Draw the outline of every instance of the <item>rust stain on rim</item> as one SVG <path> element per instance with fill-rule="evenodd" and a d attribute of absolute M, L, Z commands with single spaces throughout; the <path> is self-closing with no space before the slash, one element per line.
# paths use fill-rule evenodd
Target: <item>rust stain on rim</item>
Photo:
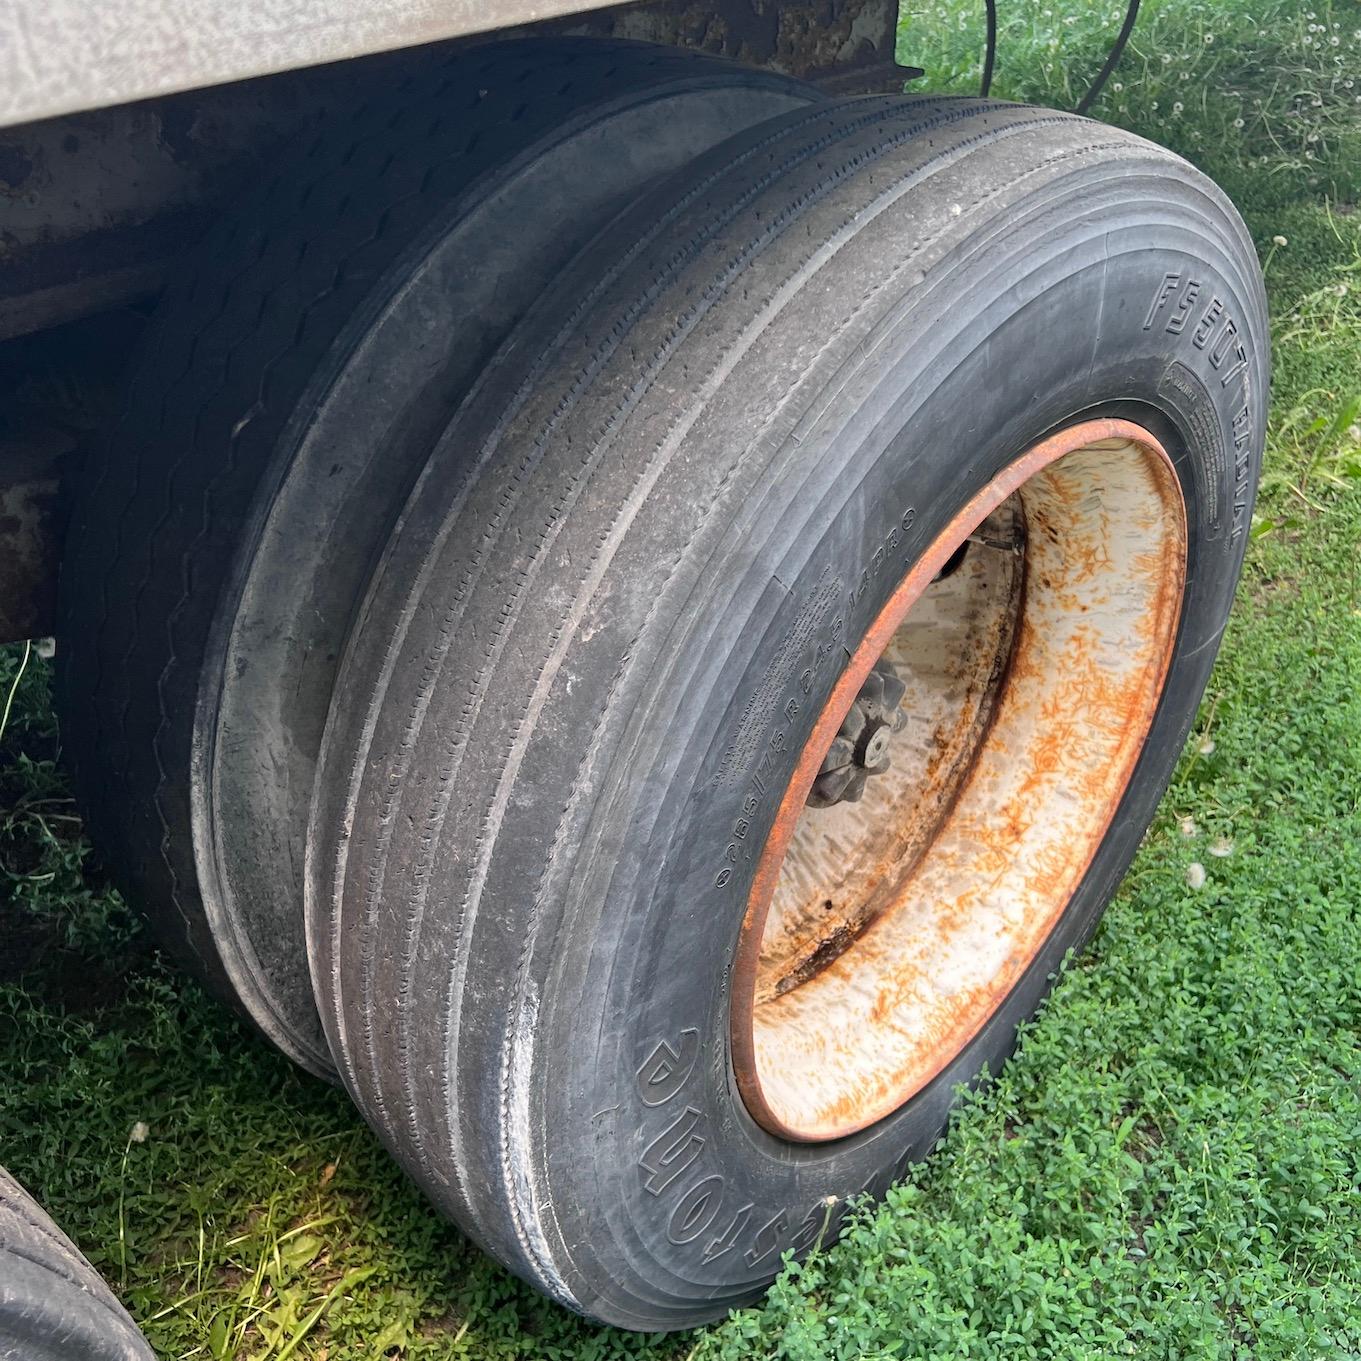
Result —
<path fill-rule="evenodd" d="M 1134 769 L 1162 692 L 1180 617 L 1186 562 L 1185 508 L 1169 455 L 1150 432 L 1126 420 L 1082 421 L 1032 446 L 969 500 L 903 578 L 852 654 L 805 744 L 758 863 L 735 958 L 731 1004 L 731 1052 L 740 1094 L 757 1123 L 783 1138 L 808 1142 L 846 1137 L 893 1112 L 944 1070 L 994 1013 L 1048 938 L 1102 841 Z M 909 672 L 935 639 L 939 655 L 903 703 L 918 744 L 889 776 L 871 777 L 863 803 L 823 811 L 805 804 L 829 747 L 873 667 L 886 655 Z M 970 580 L 936 579 L 970 540 L 995 548 L 988 530 L 1015 520 L 1021 524 L 1023 553 L 1014 572 L 989 565 L 988 548 L 967 548 Z"/>

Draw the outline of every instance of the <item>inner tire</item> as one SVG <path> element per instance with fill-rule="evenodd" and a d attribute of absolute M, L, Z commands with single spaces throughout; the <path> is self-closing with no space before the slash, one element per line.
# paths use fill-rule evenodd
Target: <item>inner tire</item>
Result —
<path fill-rule="evenodd" d="M 572 1308 L 611 1324 L 656 1330 L 699 1324 L 759 1295 L 782 1261 L 834 1236 L 847 1204 L 924 1157 L 944 1127 L 955 1087 L 1001 1065 L 1067 952 L 1084 943 L 1140 841 L 1190 727 L 1235 590 L 1258 472 L 1268 383 L 1264 295 L 1250 241 L 1225 196 L 1180 159 L 1133 136 L 1063 114 L 984 101 L 871 97 L 798 111 L 740 135 L 676 175 L 593 244 L 524 323 L 450 422 L 379 566 L 348 649 L 323 747 L 308 846 L 308 926 L 322 1016 L 345 1081 L 373 1126 L 430 1198 L 507 1266 Z M 1036 451 L 1076 433 L 1076 448 L 1149 469 L 1145 494 L 1171 506 L 1149 548 L 1176 597 L 1151 615 L 1165 644 L 1140 699 L 1127 769 L 1023 963 L 937 1068 L 847 1125 L 781 1130 L 744 1091 L 736 1055 L 743 929 L 780 806 L 837 729 L 814 736 L 851 661 L 906 581 L 958 572 L 959 525 Z M 1094 460 L 1078 500 L 1108 517 L 1118 508 Z M 1075 723 L 1106 721 L 1100 707 L 1076 709 Z M 1061 534 L 1047 563 L 1067 563 Z"/>
<path fill-rule="evenodd" d="M 495 43 L 450 59 L 340 121 L 226 216 L 158 313 L 133 385 L 132 403 L 99 480 L 77 508 L 65 567 L 61 703 L 66 741 L 93 831 L 132 901 L 144 907 L 182 957 L 290 1056 L 319 1074 L 332 1068 L 313 1002 L 302 924 L 302 851 L 315 759 L 345 632 L 370 567 L 441 424 L 510 327 L 583 243 L 649 182 L 737 129 L 815 99 L 810 86 L 703 56 L 644 44 L 566 38 Z"/>

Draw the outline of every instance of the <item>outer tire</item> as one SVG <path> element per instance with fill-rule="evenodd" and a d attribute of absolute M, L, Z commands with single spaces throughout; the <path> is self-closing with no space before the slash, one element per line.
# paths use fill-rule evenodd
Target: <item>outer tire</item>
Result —
<path fill-rule="evenodd" d="M 0 1361 L 154 1361 L 153 1353 L 122 1306 L 80 1253 L 14 1180 L 0 1168 Z"/>
<path fill-rule="evenodd" d="M 386 552 L 348 650 L 323 750 L 309 842 L 309 923 L 322 1014 L 345 1080 L 369 1120 L 428 1195 L 499 1259 L 568 1306 L 613 1324 L 648 1329 L 692 1326 L 756 1296 L 778 1269 L 782 1251 L 807 1251 L 863 1188 L 878 1192 L 934 1144 L 958 1084 L 1003 1061 L 1067 951 L 1085 941 L 1146 828 L 1192 721 L 1238 577 L 1261 448 L 1268 374 L 1264 298 L 1250 241 L 1224 195 L 1178 158 L 1129 135 L 1070 116 L 997 103 L 881 97 L 808 109 L 742 134 L 679 174 L 582 255 L 455 414 Z M 898 575 L 874 572 L 888 544 L 906 567 L 951 515 L 1017 451 L 1065 421 L 1100 413 L 1137 417 L 1171 452 L 1189 514 L 1189 582 L 1165 691 L 1127 795 L 1059 924 L 985 1028 L 921 1094 L 867 1130 L 829 1143 L 787 1143 L 756 1125 L 737 1096 L 729 1052 L 729 973 L 749 884 L 781 788 L 838 668 Z M 1239 361 L 1148 314 L 1174 274 L 1232 324 Z"/>
<path fill-rule="evenodd" d="M 77 507 L 64 571 L 62 709 L 67 744 L 93 831 L 126 890 L 191 966 L 296 1061 L 319 1073 L 331 1068 L 312 998 L 301 920 L 303 845 L 314 764 L 344 634 L 370 565 L 441 423 L 510 326 L 585 240 L 648 182 L 738 128 L 814 99 L 809 86 L 694 54 L 640 44 L 567 39 L 494 44 L 454 58 L 335 126 L 228 215 L 159 313 L 133 384 L 130 408 L 100 478 Z"/>

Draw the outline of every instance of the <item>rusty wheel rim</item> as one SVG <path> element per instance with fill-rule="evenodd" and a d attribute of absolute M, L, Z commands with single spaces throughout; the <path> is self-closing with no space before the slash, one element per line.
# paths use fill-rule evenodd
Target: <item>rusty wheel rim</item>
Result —
<path fill-rule="evenodd" d="M 1152 434 L 1129 421 L 1108 419 L 1079 423 L 1030 447 L 967 503 L 907 573 L 864 635 L 813 726 L 758 862 L 733 968 L 731 1051 L 739 1090 L 751 1115 L 771 1133 L 804 1143 L 843 1138 L 893 1113 L 944 1071 L 986 1024 L 1042 949 L 1082 881 L 1129 784 L 1164 687 L 1180 615 L 1186 568 L 1185 506 L 1169 455 Z M 842 780 L 850 750 L 854 779 Z"/>

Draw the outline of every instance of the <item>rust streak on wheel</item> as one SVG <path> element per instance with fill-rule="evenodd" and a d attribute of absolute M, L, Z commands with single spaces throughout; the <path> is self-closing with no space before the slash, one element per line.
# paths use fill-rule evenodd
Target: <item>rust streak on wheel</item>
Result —
<path fill-rule="evenodd" d="M 1078 423 L 1026 449 L 963 507 L 912 566 L 869 627 L 814 723 L 758 863 L 735 960 L 731 1010 L 732 1055 L 739 1090 L 751 1115 L 771 1133 L 806 1143 L 846 1137 L 891 1114 L 940 1074 L 980 1030 L 1017 983 L 1068 906 L 1128 787 L 1159 701 L 1180 618 L 1186 571 L 1186 512 L 1171 458 L 1152 434 L 1127 420 L 1102 419 Z M 876 668 L 905 682 L 890 761 L 849 785 L 857 802 L 826 804 L 827 770 L 855 746 L 859 717 L 883 689 Z"/>

